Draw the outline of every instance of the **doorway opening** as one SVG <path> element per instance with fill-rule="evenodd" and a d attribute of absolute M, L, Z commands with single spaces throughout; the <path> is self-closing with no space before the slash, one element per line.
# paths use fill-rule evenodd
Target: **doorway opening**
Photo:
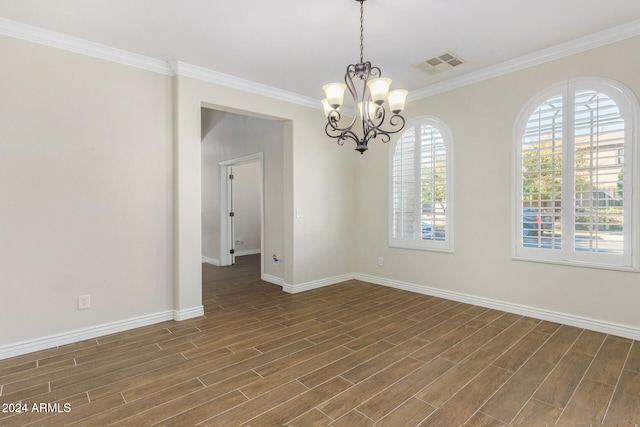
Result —
<path fill-rule="evenodd" d="M 263 153 L 255 154 L 236 159 L 220 162 L 220 243 L 220 266 L 234 265 L 237 256 L 264 254 L 264 208 Z M 263 261 L 264 257 L 260 255 L 260 272 L 262 278 L 264 271 Z"/>
<path fill-rule="evenodd" d="M 285 218 L 285 141 L 289 134 L 287 122 L 276 118 L 249 116 L 202 106 L 201 111 L 201 254 L 203 263 L 219 267 L 232 266 L 238 259 L 251 256 L 260 258 L 258 275 L 262 280 L 282 286 L 284 273 L 280 260 L 285 244 L 284 226 Z"/>

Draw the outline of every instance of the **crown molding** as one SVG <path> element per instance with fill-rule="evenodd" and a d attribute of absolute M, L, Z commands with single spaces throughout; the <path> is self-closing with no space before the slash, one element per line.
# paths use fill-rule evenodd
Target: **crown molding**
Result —
<path fill-rule="evenodd" d="M 248 80 L 215 71 L 202 67 L 178 61 L 174 61 L 170 63 L 174 75 L 183 76 L 200 80 L 268 97 L 275 99 L 316 109 L 321 109 L 320 101 L 316 99 Z"/>
<path fill-rule="evenodd" d="M 178 75 L 192 78 L 316 109 L 321 109 L 319 100 L 252 81 L 178 61 L 171 62 L 137 54 L 67 35 L 6 19 L 0 17 L 0 35 L 11 37 L 114 62 L 166 75 Z M 635 20 L 623 25 L 606 30 L 508 61 L 419 89 L 409 92 L 408 101 L 413 101 L 466 86 L 591 49 L 640 35 L 640 20 Z"/>
<path fill-rule="evenodd" d="M 171 75 L 172 71 L 167 62 L 165 61 L 136 54 L 130 52 L 71 36 L 43 29 L 3 18 L 0 18 L 0 34 L 11 37 L 97 58 L 106 60 L 166 75 Z"/>
<path fill-rule="evenodd" d="M 166 61 L 137 54 L 67 35 L 6 19 L 0 17 L 0 34 L 11 37 L 35 43 L 73 52 L 138 68 L 166 75 L 181 75 L 264 96 L 316 109 L 321 109 L 319 100 L 226 74 L 178 61 Z"/>
<path fill-rule="evenodd" d="M 640 20 L 636 20 L 614 28 L 596 33 L 546 49 L 470 73 L 413 91 L 409 95 L 408 100 L 413 101 L 476 83 L 496 77 L 531 67 L 568 56 L 595 48 L 640 35 Z"/>

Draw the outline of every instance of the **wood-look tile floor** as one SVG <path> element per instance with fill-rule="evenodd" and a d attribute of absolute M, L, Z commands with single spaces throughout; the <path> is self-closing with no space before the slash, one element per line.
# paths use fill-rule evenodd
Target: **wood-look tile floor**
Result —
<path fill-rule="evenodd" d="M 116 425 L 219 426 L 416 426 L 493 426 L 508 425 L 543 426 L 547 424 L 633 426 L 640 422 L 640 342 L 460 303 L 355 281 L 293 295 L 283 293 L 279 287 L 258 280 L 257 256 L 239 257 L 237 266 L 221 268 L 203 265 L 204 317 L 155 325 L 0 361 L 0 426 Z M 24 413 L 10 413 L 12 402 L 21 402 Z"/>

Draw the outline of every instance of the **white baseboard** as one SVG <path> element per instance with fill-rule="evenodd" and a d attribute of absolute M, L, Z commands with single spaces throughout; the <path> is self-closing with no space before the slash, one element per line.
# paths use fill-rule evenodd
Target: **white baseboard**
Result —
<path fill-rule="evenodd" d="M 183 310 L 175 310 L 174 313 L 173 319 L 177 321 L 181 321 L 197 317 L 204 315 L 204 308 L 201 304 L 200 306 L 198 306 Z"/>
<path fill-rule="evenodd" d="M 371 283 L 409 291 L 484 307 L 544 320 L 604 333 L 640 341 L 640 328 L 594 319 L 517 304 L 433 288 L 399 281 L 361 274 L 354 274 L 355 279 Z"/>
<path fill-rule="evenodd" d="M 202 262 L 216 266 L 220 266 L 220 261 L 216 259 L 208 257 L 202 256 Z"/>
<path fill-rule="evenodd" d="M 109 323 L 100 325 L 39 338 L 2 346 L 0 346 L 0 360 L 33 352 L 56 347 L 98 337 L 141 327 L 175 319 L 175 314 L 173 310 L 166 311 Z"/>
<path fill-rule="evenodd" d="M 258 249 L 249 249 L 247 250 L 236 250 L 235 252 L 235 256 L 242 256 L 249 255 L 260 254 L 262 250 Z"/>
<path fill-rule="evenodd" d="M 204 310 L 203 306 L 199 306 L 184 310 L 171 310 L 90 327 L 86 328 L 16 343 L 3 346 L 0 346 L 0 360 L 33 352 L 61 346 L 81 341 L 154 324 L 166 321 L 173 320 L 180 321 L 204 315 Z"/>
<path fill-rule="evenodd" d="M 354 279 L 354 274 L 346 274 L 344 275 L 336 276 L 328 278 L 304 283 L 296 285 L 283 284 L 283 290 L 288 293 L 297 293 L 309 290 L 323 287 L 328 286 L 350 280 Z"/>
<path fill-rule="evenodd" d="M 249 255 L 260 254 L 262 250 L 258 249 L 253 249 L 255 250 L 238 250 L 235 252 L 235 256 L 240 256 Z M 220 266 L 221 264 L 220 260 L 216 259 L 210 257 L 202 256 L 202 262 L 216 266 Z"/>
<path fill-rule="evenodd" d="M 283 279 L 278 277 L 266 274 L 263 274 L 261 279 L 264 281 L 283 287 L 284 283 Z"/>

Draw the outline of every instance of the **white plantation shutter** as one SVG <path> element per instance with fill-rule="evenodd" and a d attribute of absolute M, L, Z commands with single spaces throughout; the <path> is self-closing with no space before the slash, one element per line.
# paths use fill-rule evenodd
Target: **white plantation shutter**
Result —
<path fill-rule="evenodd" d="M 447 231 L 446 204 L 446 193 L 447 181 L 446 177 L 447 161 L 446 150 L 442 134 L 433 125 L 422 125 L 421 130 L 421 140 L 420 149 L 421 153 L 420 164 L 421 187 L 422 213 L 421 220 L 431 227 L 431 232 L 421 233 L 421 240 L 445 240 Z"/>
<path fill-rule="evenodd" d="M 516 257 L 610 267 L 637 268 L 637 256 L 632 257 L 633 235 L 631 229 L 636 220 L 631 210 L 635 203 L 631 189 L 634 165 L 632 161 L 633 137 L 633 105 L 623 90 L 608 83 L 590 81 L 576 81 L 563 85 L 562 89 L 542 97 L 543 101 L 533 104 L 533 109 L 522 115 L 519 121 L 521 139 L 518 144 L 517 196 L 515 209 Z"/>
<path fill-rule="evenodd" d="M 555 95 L 540 104 L 527 121 L 522 141 L 520 161 L 522 170 L 521 174 L 522 184 L 521 203 L 517 210 L 519 229 L 518 235 L 524 240 L 523 244 L 529 247 L 545 248 L 556 250 L 561 249 L 562 179 L 563 155 L 563 95 Z"/>
<path fill-rule="evenodd" d="M 452 250 L 451 240 L 452 226 L 450 221 L 453 206 L 450 193 L 452 172 L 451 159 L 451 139 L 447 127 L 441 122 L 432 118 L 425 118 L 407 126 L 405 131 L 397 141 L 392 151 L 391 166 L 390 242 L 390 246 L 448 251 Z"/>
<path fill-rule="evenodd" d="M 414 170 L 415 156 L 415 128 L 409 128 L 402 135 L 396 146 L 395 153 L 393 159 L 392 171 L 393 175 L 392 182 L 392 217 L 393 224 L 392 226 L 393 234 L 394 238 L 413 239 L 414 224 L 417 217 L 416 197 L 415 196 L 416 182 Z"/>
<path fill-rule="evenodd" d="M 624 198 L 622 193 L 623 187 L 625 132 L 625 123 L 615 102 L 605 94 L 592 90 L 584 90 L 575 93 L 575 112 L 574 175 L 576 206 L 574 245 L 580 251 L 595 253 L 607 253 L 620 255 L 624 253 Z"/>

